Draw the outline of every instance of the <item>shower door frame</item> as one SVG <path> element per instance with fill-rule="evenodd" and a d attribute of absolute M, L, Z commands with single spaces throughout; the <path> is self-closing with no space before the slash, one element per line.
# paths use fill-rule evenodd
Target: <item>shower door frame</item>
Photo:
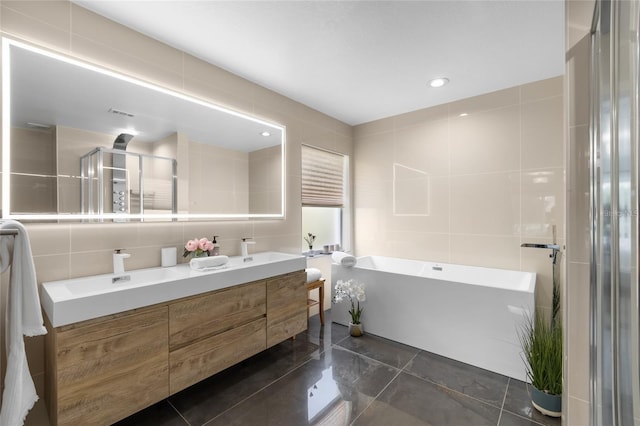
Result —
<path fill-rule="evenodd" d="M 104 192 L 103 188 L 104 184 L 104 154 L 132 156 L 138 157 L 138 177 L 140 197 L 140 211 L 141 221 L 144 221 L 144 159 L 156 159 L 170 161 L 172 165 L 171 188 L 171 214 L 177 214 L 177 161 L 173 158 L 154 155 L 129 152 L 117 149 L 112 149 L 101 147 L 97 147 L 84 155 L 80 158 L 81 164 L 81 214 L 100 215 L 104 215 Z M 97 212 L 93 212 L 93 185 L 91 184 L 93 179 L 97 179 Z M 97 171 L 91 167 L 92 163 L 91 159 L 93 155 L 97 156 L 96 167 Z M 115 221 L 128 221 L 127 219 L 112 219 Z M 127 205 L 130 209 L 130 200 L 127 200 Z M 100 218 L 99 221 L 104 223 L 104 219 Z M 85 184 L 88 189 L 85 191 Z"/>
<path fill-rule="evenodd" d="M 638 71 L 640 6 L 638 1 L 609 1 L 597 0 L 591 34 L 590 203 L 591 228 L 590 279 L 591 298 L 590 313 L 590 367 L 591 425 L 628 425 L 640 423 L 640 342 L 638 274 L 638 154 L 639 150 L 638 131 L 638 93 L 640 75 Z"/>

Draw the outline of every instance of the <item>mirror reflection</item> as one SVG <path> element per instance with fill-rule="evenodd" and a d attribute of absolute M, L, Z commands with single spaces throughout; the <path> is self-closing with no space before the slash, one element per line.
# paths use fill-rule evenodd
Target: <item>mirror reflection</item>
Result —
<path fill-rule="evenodd" d="M 87 219 L 105 221 L 207 218 L 283 217 L 284 165 L 283 158 L 285 130 L 281 126 L 232 111 L 100 68 L 7 39 L 2 39 L 10 68 L 3 75 L 3 128 L 11 130 L 3 133 L 3 170 L 11 170 L 8 180 L 3 174 L 3 217 L 34 219 Z"/>

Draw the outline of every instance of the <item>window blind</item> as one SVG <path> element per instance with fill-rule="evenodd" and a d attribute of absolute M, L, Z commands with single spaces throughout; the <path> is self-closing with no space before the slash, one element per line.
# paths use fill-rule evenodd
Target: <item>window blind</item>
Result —
<path fill-rule="evenodd" d="M 344 168 L 343 157 L 342 155 L 302 145 L 302 204 L 308 206 L 319 206 L 342 207 L 344 196 L 344 176 L 343 178 Z"/>

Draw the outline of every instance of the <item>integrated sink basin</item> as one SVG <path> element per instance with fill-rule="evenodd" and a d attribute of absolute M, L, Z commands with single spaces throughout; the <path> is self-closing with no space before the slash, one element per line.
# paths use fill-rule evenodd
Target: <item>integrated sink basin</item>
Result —
<path fill-rule="evenodd" d="M 153 268 L 127 271 L 123 274 L 108 274 L 42 283 L 41 289 L 41 304 L 52 326 L 57 327 L 103 316 L 113 314 L 207 292 L 306 269 L 306 260 L 305 256 L 276 252 L 263 252 L 244 257 L 238 256 L 230 257 L 229 262 L 224 268 L 204 272 L 192 270 L 188 263 L 166 268 Z"/>

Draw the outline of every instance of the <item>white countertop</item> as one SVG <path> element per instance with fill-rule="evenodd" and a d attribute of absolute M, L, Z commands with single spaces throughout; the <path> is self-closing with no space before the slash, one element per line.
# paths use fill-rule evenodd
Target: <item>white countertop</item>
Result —
<path fill-rule="evenodd" d="M 156 304 L 207 292 L 305 269 L 307 260 L 304 256 L 275 252 L 264 252 L 249 255 L 252 260 L 245 262 L 241 256 L 232 257 L 225 268 L 203 272 L 192 270 L 188 263 L 166 268 L 161 267 L 127 271 L 123 274 L 107 274 L 43 283 L 41 287 L 41 304 L 51 324 L 56 327 Z M 113 282 L 113 278 L 122 275 L 128 275 L 130 280 Z"/>

